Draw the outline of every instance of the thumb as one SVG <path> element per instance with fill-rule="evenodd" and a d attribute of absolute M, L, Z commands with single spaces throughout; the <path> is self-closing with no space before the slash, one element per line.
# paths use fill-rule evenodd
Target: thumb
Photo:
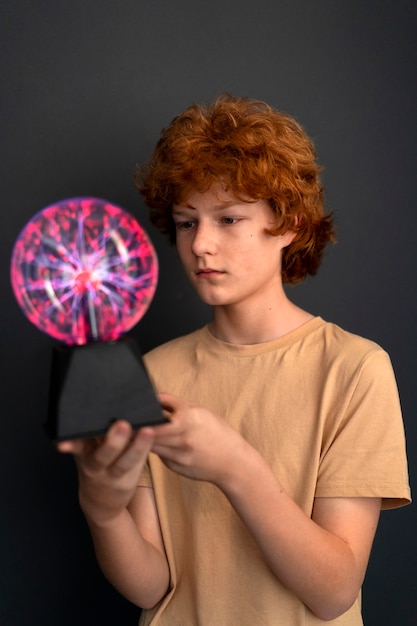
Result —
<path fill-rule="evenodd" d="M 161 392 L 157 394 L 163 409 L 167 410 L 169 412 L 174 412 L 184 405 L 185 403 L 184 399 L 169 393 L 165 392 Z"/>

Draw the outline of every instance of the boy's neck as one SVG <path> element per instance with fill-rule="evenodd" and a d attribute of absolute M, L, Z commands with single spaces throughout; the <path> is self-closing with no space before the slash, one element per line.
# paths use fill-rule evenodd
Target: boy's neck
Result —
<path fill-rule="evenodd" d="M 210 332 L 218 340 L 233 344 L 248 345 L 267 342 L 285 335 L 312 319 L 313 315 L 299 308 L 285 297 L 278 307 L 265 306 L 260 308 L 250 309 L 241 305 L 233 305 L 214 307 L 214 320 L 210 325 Z"/>

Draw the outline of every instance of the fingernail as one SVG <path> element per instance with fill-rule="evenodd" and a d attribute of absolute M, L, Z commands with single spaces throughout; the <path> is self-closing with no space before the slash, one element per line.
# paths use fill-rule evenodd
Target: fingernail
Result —
<path fill-rule="evenodd" d="M 126 436 L 128 433 L 128 428 L 127 424 L 121 423 L 117 423 L 114 431 L 116 435 L 121 436 Z"/>

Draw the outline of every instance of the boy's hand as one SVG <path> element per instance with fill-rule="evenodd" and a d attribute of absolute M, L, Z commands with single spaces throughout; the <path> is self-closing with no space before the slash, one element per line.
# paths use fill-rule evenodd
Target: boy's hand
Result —
<path fill-rule="evenodd" d="M 160 393 L 158 396 L 164 410 L 168 413 L 169 423 L 153 427 L 154 439 L 152 451 L 160 457 L 170 469 L 190 478 L 212 482 L 221 488 L 228 474 L 236 468 L 236 463 L 244 462 L 245 457 L 253 448 L 245 439 L 224 420 L 203 407 L 192 404 L 183 399 L 167 393 Z"/>
<path fill-rule="evenodd" d="M 77 465 L 79 477 L 79 495 L 81 507 L 88 520 L 98 525 L 106 525 L 112 522 L 126 507 L 130 501 L 136 489 L 139 477 L 153 442 L 153 430 L 149 427 L 140 429 L 137 433 L 133 433 L 131 425 L 124 421 L 117 421 L 110 428 L 104 437 L 59 442 L 56 446 L 60 452 L 73 454 Z"/>

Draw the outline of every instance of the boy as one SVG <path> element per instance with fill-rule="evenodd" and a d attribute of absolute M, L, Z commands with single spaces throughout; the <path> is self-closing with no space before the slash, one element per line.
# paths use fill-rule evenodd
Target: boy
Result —
<path fill-rule="evenodd" d="M 296 307 L 286 296 L 282 282 L 294 283 L 317 271 L 326 244 L 334 238 L 332 218 L 324 212 L 318 166 L 311 141 L 295 120 L 258 101 L 224 95 L 207 108 L 191 105 L 164 130 L 146 170 L 137 172 L 136 183 L 150 209 L 152 222 L 174 241 L 185 272 L 203 301 L 213 306 L 213 321 L 208 326 L 151 351 L 144 359 L 170 422 L 132 434 L 129 424 L 120 420 L 112 426 L 104 439 L 60 443 L 60 451 L 74 453 L 79 470 L 80 503 L 90 527 L 100 567 L 114 586 L 131 601 L 142 607 L 141 626 L 293 626 L 332 623 L 347 626 L 361 625 L 360 592 L 381 508 L 397 507 L 410 501 L 403 429 L 397 390 L 388 356 L 378 345 L 353 335 Z"/>

